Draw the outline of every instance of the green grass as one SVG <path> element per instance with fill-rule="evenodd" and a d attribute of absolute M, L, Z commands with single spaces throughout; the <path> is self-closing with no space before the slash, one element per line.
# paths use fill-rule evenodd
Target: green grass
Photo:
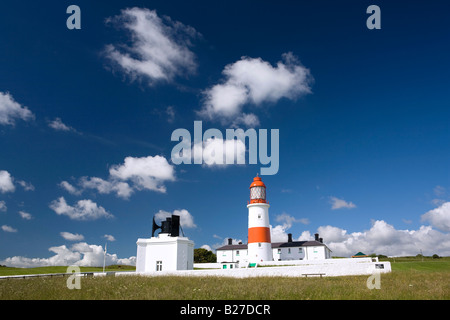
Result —
<path fill-rule="evenodd" d="M 39 274 L 65 273 L 67 272 L 67 266 L 52 266 L 48 267 L 24 268 L 4 267 L 0 267 L 0 276 L 18 275 Z M 117 265 L 106 266 L 105 271 L 128 271 L 135 270 L 135 267 L 129 266 Z M 103 267 L 80 267 L 80 272 L 103 272 Z"/>
<path fill-rule="evenodd" d="M 425 262 L 420 261 L 400 262 L 392 262 L 391 265 L 393 271 L 414 271 L 427 273 L 436 272 L 450 272 L 450 260 L 438 260 L 436 261 L 423 261 Z"/>
<path fill-rule="evenodd" d="M 366 285 L 368 276 L 345 276 L 341 277 L 307 278 L 268 277 L 240 279 L 216 277 L 175 277 L 171 276 L 161 277 L 124 276 L 120 277 L 87 277 L 81 279 L 81 290 L 69 290 L 66 285 L 67 278 L 41 278 L 0 280 L 0 299 L 42 299 L 46 300 L 61 299 L 151 299 L 164 300 L 173 299 L 212 300 L 216 299 L 227 300 L 244 300 L 248 299 L 257 300 L 291 300 L 308 299 L 312 300 L 357 299 L 379 300 L 388 299 L 418 300 L 435 299 L 450 300 L 450 258 L 424 260 L 410 259 L 391 263 L 393 272 L 386 274 L 381 274 L 381 288 L 369 290 Z"/>

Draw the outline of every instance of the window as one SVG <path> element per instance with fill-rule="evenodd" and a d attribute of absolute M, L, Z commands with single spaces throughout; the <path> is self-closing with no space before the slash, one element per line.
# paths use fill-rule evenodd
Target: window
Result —
<path fill-rule="evenodd" d="M 292 249 L 288 248 L 288 254 L 291 254 L 291 250 Z"/>
<path fill-rule="evenodd" d="M 258 214 L 258 219 L 261 219 L 261 214 Z"/>
<path fill-rule="evenodd" d="M 162 261 L 156 261 L 156 271 L 162 271 Z"/>
<path fill-rule="evenodd" d="M 265 201 L 266 196 L 265 192 L 265 188 L 263 187 L 252 187 L 250 190 L 250 199 L 264 199 Z"/>
<path fill-rule="evenodd" d="M 281 249 L 278 249 L 278 254 L 281 254 Z"/>
<path fill-rule="evenodd" d="M 298 253 L 302 253 L 302 248 L 299 248 L 298 251 Z"/>
<path fill-rule="evenodd" d="M 258 243 L 258 247 L 261 247 L 261 243 Z"/>
<path fill-rule="evenodd" d="M 239 256 L 239 250 L 236 251 L 236 256 Z"/>

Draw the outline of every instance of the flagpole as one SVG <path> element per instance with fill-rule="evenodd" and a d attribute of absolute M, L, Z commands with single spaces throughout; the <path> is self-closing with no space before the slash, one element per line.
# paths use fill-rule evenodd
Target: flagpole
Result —
<path fill-rule="evenodd" d="M 103 274 L 105 271 L 105 262 L 106 258 L 107 246 L 107 241 L 105 244 L 104 256 L 103 269 Z"/>

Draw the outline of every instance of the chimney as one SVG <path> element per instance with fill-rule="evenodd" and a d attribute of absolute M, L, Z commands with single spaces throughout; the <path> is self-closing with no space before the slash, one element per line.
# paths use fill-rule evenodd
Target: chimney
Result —
<path fill-rule="evenodd" d="M 319 242 L 322 243 L 323 243 L 323 238 L 319 238 Z"/>
<path fill-rule="evenodd" d="M 232 245 L 232 238 L 228 238 L 228 245 Z"/>
<path fill-rule="evenodd" d="M 315 233 L 315 241 L 319 241 L 319 234 L 317 233 Z"/>
<path fill-rule="evenodd" d="M 292 235 L 290 232 L 288 235 L 288 241 L 289 243 L 293 242 L 292 239 Z"/>

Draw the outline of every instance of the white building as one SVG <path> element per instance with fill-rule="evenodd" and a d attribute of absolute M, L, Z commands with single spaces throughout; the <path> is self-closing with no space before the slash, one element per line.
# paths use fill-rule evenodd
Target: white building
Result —
<path fill-rule="evenodd" d="M 307 241 L 292 241 L 292 235 L 289 233 L 287 242 L 279 242 L 271 243 L 272 255 L 270 260 L 275 261 L 298 260 L 314 260 L 331 259 L 331 250 L 324 244 L 322 239 L 316 234 L 315 240 Z M 235 245 L 231 244 L 231 239 L 229 239 L 229 243 L 226 245 L 216 249 L 217 263 L 234 262 L 241 262 L 245 264 L 249 263 L 248 254 L 248 248 L 247 244 L 239 244 Z"/>

